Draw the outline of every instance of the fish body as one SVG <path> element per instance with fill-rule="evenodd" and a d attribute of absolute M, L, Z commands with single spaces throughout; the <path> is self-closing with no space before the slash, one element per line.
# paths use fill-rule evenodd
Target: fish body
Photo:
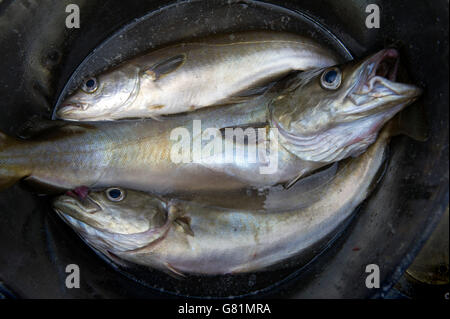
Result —
<path fill-rule="evenodd" d="M 188 144 L 192 145 L 202 137 L 194 132 L 194 121 L 200 121 L 203 128 L 231 127 L 236 124 L 254 122 L 258 125 L 266 120 L 266 108 L 262 104 L 255 109 L 249 108 L 247 104 L 226 108 L 209 109 L 202 113 L 175 116 L 169 120 L 162 122 L 151 120 L 75 124 L 65 123 L 47 130 L 28 140 L 18 140 L 3 136 L 5 142 L 0 150 L 0 163 L 3 174 L 0 179 L 4 187 L 22 178 L 52 189 L 71 189 L 82 185 L 90 187 L 102 187 L 113 185 L 159 193 L 190 193 L 238 190 L 275 184 L 286 180 L 308 165 L 285 150 L 280 148 L 280 169 L 273 174 L 265 175 L 259 174 L 259 167 L 266 164 L 259 161 L 247 164 L 244 153 L 241 157 L 235 157 L 231 163 L 226 163 L 216 155 L 217 161 L 210 163 L 193 161 L 177 163 L 172 160 L 171 152 L 177 141 L 171 139 L 171 134 L 174 129 L 181 128 L 189 133 Z M 236 147 L 245 148 L 239 142 Z"/>
<path fill-rule="evenodd" d="M 376 139 L 380 130 L 394 115 L 419 98 L 423 90 L 415 85 L 396 82 L 399 59 L 399 52 L 394 49 L 385 49 L 362 60 L 349 62 L 343 65 L 303 72 L 280 84 L 287 88 L 269 104 L 269 119 L 272 127 L 277 127 L 280 136 L 279 141 L 282 146 L 298 157 L 306 161 L 328 163 L 338 161 L 348 157 L 356 157 L 363 153 Z"/>
<path fill-rule="evenodd" d="M 0 185 L 7 186 L 24 177 L 43 184 L 58 188 L 71 189 L 82 185 L 90 187 L 106 187 L 110 185 L 162 194 L 223 194 L 230 192 L 245 194 L 247 190 L 260 190 L 283 183 L 287 188 L 318 169 L 346 158 L 360 156 L 375 141 L 381 128 L 397 113 L 420 96 L 422 90 L 414 85 L 395 82 L 398 63 L 398 51 L 389 48 L 360 61 L 355 61 L 339 66 L 297 73 L 276 85 L 253 106 L 242 104 L 230 107 L 220 107 L 174 116 L 162 122 L 151 120 L 74 124 L 66 124 L 28 141 L 15 141 L 5 136 L 0 137 L 4 141 L 0 146 Z M 264 148 L 256 148 L 258 156 L 253 160 L 249 159 L 248 139 L 241 141 L 226 138 L 226 128 L 263 123 L 256 142 Z M 204 133 L 194 129 L 198 120 L 203 128 L 214 128 L 216 133 L 213 145 L 203 140 Z M 193 151 L 186 161 L 174 161 L 173 150 L 179 148 L 183 154 L 183 145 Z M 203 144 L 214 155 L 202 157 L 204 150 L 201 146 L 202 160 L 196 161 L 193 157 L 200 152 L 194 147 Z M 175 140 L 171 138 L 175 130 L 179 128 L 189 136 L 182 144 L 183 134 Z M 276 163 L 272 171 L 263 173 L 260 169 L 269 166 Z M 227 146 L 234 152 L 230 162 L 227 157 Z M 216 140 L 222 147 L 214 148 Z M 225 138 L 221 133 L 225 128 Z"/>
<path fill-rule="evenodd" d="M 121 190 L 123 197 L 118 202 L 110 200 L 105 191 L 93 191 L 83 198 L 62 195 L 54 200 L 53 206 L 56 211 L 89 245 L 114 261 L 124 265 L 124 261 L 154 268 L 178 275 L 191 274 L 218 275 L 260 271 L 281 266 L 283 261 L 293 257 L 299 258 L 297 262 L 306 263 L 311 257 L 312 250 L 325 245 L 363 200 L 368 196 L 385 158 L 386 146 L 390 135 L 386 131 L 362 156 L 351 160 L 339 168 L 337 174 L 316 190 L 322 194 L 316 201 L 307 207 L 269 213 L 252 211 L 213 208 L 192 202 L 169 199 L 161 199 L 152 195 L 130 190 Z M 299 201 L 295 196 L 288 196 L 285 201 Z M 155 218 L 155 212 L 160 217 Z"/>
<path fill-rule="evenodd" d="M 77 92 L 65 100 L 57 112 L 59 118 L 68 120 L 85 121 L 113 120 L 128 118 L 146 118 L 169 114 L 193 111 L 207 106 L 231 104 L 242 102 L 262 93 L 269 83 L 279 79 L 293 70 L 306 70 L 334 65 L 339 62 L 336 56 L 313 40 L 289 33 L 262 31 L 258 32 L 246 32 L 215 36 L 190 42 L 181 43 L 157 50 L 127 61 L 112 69 L 96 77 L 88 78 Z"/>

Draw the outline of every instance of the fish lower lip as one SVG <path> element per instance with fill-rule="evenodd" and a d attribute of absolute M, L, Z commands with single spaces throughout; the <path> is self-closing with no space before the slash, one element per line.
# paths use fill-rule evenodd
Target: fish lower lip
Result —
<path fill-rule="evenodd" d="M 63 117 L 65 115 L 70 114 L 71 111 L 75 109 L 74 107 L 70 106 L 64 106 L 60 108 L 59 108 L 57 112 L 57 114 L 59 117 Z"/>
<path fill-rule="evenodd" d="M 61 114 L 67 113 L 74 110 L 84 110 L 83 104 L 79 103 L 68 103 L 61 105 L 59 108 L 58 113 L 63 113 Z"/>

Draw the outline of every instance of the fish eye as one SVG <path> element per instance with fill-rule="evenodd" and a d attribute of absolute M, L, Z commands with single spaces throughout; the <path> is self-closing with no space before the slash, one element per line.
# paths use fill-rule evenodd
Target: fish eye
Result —
<path fill-rule="evenodd" d="M 112 201 L 117 202 L 122 201 L 125 197 L 125 192 L 122 190 L 118 188 L 110 188 L 105 191 L 106 193 L 107 198 Z"/>
<path fill-rule="evenodd" d="M 88 93 L 93 93 L 97 90 L 98 86 L 98 82 L 96 78 L 95 77 L 91 77 L 84 82 L 81 89 L 85 92 Z"/>
<path fill-rule="evenodd" d="M 338 89 L 340 87 L 342 79 L 342 74 L 341 72 L 338 68 L 334 67 L 324 71 L 321 76 L 320 81 L 321 86 L 325 89 L 334 90 Z"/>

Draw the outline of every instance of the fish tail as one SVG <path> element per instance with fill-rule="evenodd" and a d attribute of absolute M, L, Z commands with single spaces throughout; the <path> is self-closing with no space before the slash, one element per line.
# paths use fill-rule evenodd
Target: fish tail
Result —
<path fill-rule="evenodd" d="M 15 139 L 8 136 L 1 132 L 0 133 L 0 191 L 1 191 L 10 187 L 16 183 L 26 175 L 23 170 L 19 168 L 12 163 L 9 150 L 12 148 L 10 147 L 17 145 L 19 142 Z"/>

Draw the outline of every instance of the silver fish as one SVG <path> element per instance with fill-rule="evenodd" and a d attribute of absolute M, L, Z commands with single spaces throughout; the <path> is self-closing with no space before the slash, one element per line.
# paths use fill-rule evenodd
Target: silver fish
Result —
<path fill-rule="evenodd" d="M 394 49 L 385 49 L 361 61 L 353 61 L 340 66 L 304 72 L 283 83 L 287 88 L 285 92 L 279 95 L 270 105 L 270 121 L 272 126 L 277 128 L 279 132 L 279 143 L 292 154 L 305 161 L 320 163 L 328 163 L 338 161 L 348 157 L 356 157 L 363 153 L 376 139 L 380 130 L 386 122 L 408 105 L 415 101 L 423 93 L 422 89 L 414 85 L 396 82 L 399 60 L 399 52 Z"/>
<path fill-rule="evenodd" d="M 23 178 L 56 188 L 70 189 L 83 185 L 90 187 L 106 187 L 110 185 L 162 194 L 220 194 L 231 192 L 246 194 L 247 190 L 262 190 L 275 185 L 284 184 L 288 187 L 320 168 L 345 158 L 359 156 L 374 141 L 383 125 L 405 106 L 418 98 L 422 90 L 416 86 L 394 82 L 398 53 L 390 48 L 360 62 L 352 62 L 339 67 L 303 72 L 274 87 L 270 92 L 276 92 L 277 98 L 273 99 L 271 94 L 261 96 L 262 104 L 247 108 L 245 104 L 228 108 L 207 109 L 173 117 L 162 122 L 152 120 L 75 124 L 66 124 L 28 140 L 16 140 L 0 134 L 0 186 L 7 187 Z M 201 120 L 202 127 L 226 129 L 244 123 L 271 122 L 270 130 L 263 130 L 257 145 L 267 145 L 271 156 L 266 156 L 261 151 L 255 161 L 249 161 L 246 142 L 238 142 L 218 136 L 219 143 L 225 146 L 210 157 L 211 161 L 174 162 L 170 152 L 181 143 L 170 138 L 173 130 L 181 127 L 189 132 L 194 132 L 195 120 Z M 269 174 L 261 174 L 261 168 L 270 164 L 274 158 L 277 162 L 276 170 Z M 201 135 L 194 133 L 187 140 L 187 144 L 194 145 Z M 237 152 L 228 163 L 226 153 L 227 146 Z M 267 104 L 270 112 L 265 114 Z"/>
<path fill-rule="evenodd" d="M 335 176 L 318 189 L 323 195 L 307 207 L 273 213 L 213 208 L 187 201 L 164 199 L 145 193 L 114 187 L 101 191 L 92 191 L 82 196 L 70 196 L 64 195 L 56 198 L 53 203 L 54 210 L 92 247 L 113 261 L 125 266 L 129 266 L 128 262 L 154 268 L 180 276 L 187 274 L 230 274 L 259 271 L 282 266 L 282 262 L 292 257 L 298 258 L 297 262 L 303 264 L 309 260 L 312 249 L 324 245 L 369 194 L 385 157 L 386 146 L 389 139 L 389 132 L 385 130 L 374 145 L 360 157 L 351 160 L 340 168 Z M 296 200 L 293 195 L 288 200 Z"/>
<path fill-rule="evenodd" d="M 146 118 L 190 111 L 209 106 L 239 103 L 247 100 L 262 93 L 269 83 L 274 81 L 294 70 L 306 70 L 334 65 L 339 62 L 334 54 L 314 41 L 294 34 L 278 32 L 261 31 L 259 32 L 246 32 L 215 36 L 169 46 L 127 61 L 112 69 L 95 77 L 87 78 L 78 91 L 64 101 L 57 111 L 57 116 L 62 119 L 80 121 L 89 121 L 112 120 L 128 118 Z"/>
<path fill-rule="evenodd" d="M 181 116 L 175 116 L 169 120 L 162 122 L 152 120 L 73 124 L 65 122 L 56 122 L 50 127 L 26 140 L 12 138 L 0 133 L 0 188 L 7 188 L 22 179 L 37 185 L 43 189 L 72 189 L 79 186 L 98 187 L 114 185 L 146 191 L 153 191 L 159 193 L 190 193 L 241 190 L 252 185 L 261 185 L 268 178 L 256 176 L 255 180 L 251 175 L 259 168 L 258 163 L 251 164 L 252 171 L 243 176 L 230 175 L 220 170 L 215 170 L 202 162 L 177 163 L 172 160 L 171 151 L 178 141 L 171 139 L 171 132 L 180 127 L 192 133 L 189 138 L 191 146 L 199 137 L 194 135 L 194 120 L 200 121 L 203 128 L 213 127 L 222 128 L 232 127 L 237 124 L 254 122 L 258 125 L 266 120 L 266 109 L 263 103 L 260 107 L 248 108 L 246 104 L 222 108 L 210 109 Z M 245 173 L 246 168 L 240 157 L 234 160 L 236 169 Z M 272 183 L 277 180 L 283 173 L 274 174 Z"/>

